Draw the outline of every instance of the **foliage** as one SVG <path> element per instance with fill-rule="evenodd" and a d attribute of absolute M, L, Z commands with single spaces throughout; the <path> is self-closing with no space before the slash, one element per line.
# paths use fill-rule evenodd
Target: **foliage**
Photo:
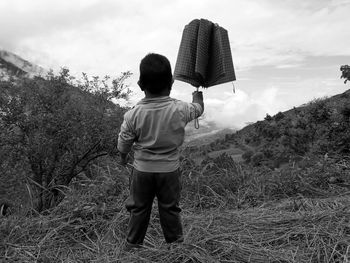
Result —
<path fill-rule="evenodd" d="M 343 117 L 345 122 L 349 122 L 350 120 L 350 102 L 346 102 L 341 109 L 341 112 L 340 112 L 342 116 Z"/>
<path fill-rule="evenodd" d="M 340 95 L 340 99 L 335 103 L 326 98 L 314 100 L 299 109 L 295 108 L 287 113 L 278 113 L 272 117 L 256 123 L 251 130 L 248 137 L 245 137 L 245 143 L 254 147 L 254 151 L 252 156 L 259 154 L 259 161 L 252 162 L 252 158 L 245 158 L 246 161 L 250 162 L 254 165 L 259 165 L 262 161 L 270 167 L 278 167 L 282 164 L 299 158 L 309 153 L 323 155 L 327 153 L 346 153 L 350 152 L 349 145 L 350 139 L 349 132 L 350 128 L 349 117 L 350 116 L 349 103 L 346 97 Z M 263 153 L 263 156 L 259 153 Z"/>
<path fill-rule="evenodd" d="M 318 124 L 320 123 L 322 124 L 327 122 L 330 118 L 332 114 L 332 109 L 328 104 L 326 99 L 317 99 L 312 101 L 307 105 L 308 107 L 306 114 L 308 115 L 308 119 L 314 123 Z"/>
<path fill-rule="evenodd" d="M 350 80 L 350 69 L 349 65 L 343 65 L 340 67 L 340 71 L 342 72 L 341 78 L 342 78 L 346 79 L 344 80 L 344 84 L 346 84 L 347 81 Z"/>
<path fill-rule="evenodd" d="M 275 122 L 276 121 L 279 121 L 283 119 L 285 116 L 282 112 L 278 112 L 274 117 Z"/>
<path fill-rule="evenodd" d="M 252 150 L 248 150 L 244 152 L 242 156 L 243 160 L 245 160 L 245 162 L 249 163 L 251 161 L 251 157 L 252 157 L 254 153 Z"/>
<path fill-rule="evenodd" d="M 20 174 L 20 179 L 26 184 L 29 195 L 37 211 L 43 211 L 58 204 L 62 200 L 66 188 L 74 177 L 88 167 L 94 160 L 112 151 L 115 146 L 118 132 L 125 109 L 111 102 L 114 96 L 126 98 L 130 92 L 125 89 L 124 81 L 129 77 L 131 73 L 125 73 L 120 77 L 114 80 L 110 89 L 107 83 L 107 78 L 101 81 L 96 76 L 91 83 L 84 74 L 84 82 L 76 84 L 67 69 L 63 69 L 59 76 L 49 73 L 46 79 L 36 77 L 35 79 L 22 78 L 15 81 L 0 82 L 1 97 L 0 112 L 1 137 L 0 151 L 1 155 L 0 166 L 3 172 L 1 180 L 6 180 Z"/>
<path fill-rule="evenodd" d="M 79 88 L 98 97 L 101 97 L 102 101 L 110 101 L 113 99 L 128 99 L 130 94 L 131 94 L 131 90 L 130 90 L 125 82 L 132 74 L 129 70 L 126 72 L 122 72 L 120 76 L 112 80 L 109 85 L 110 76 L 105 76 L 102 80 L 98 76 L 94 76 L 91 80 L 86 73 L 83 73 L 83 80 L 81 84 L 80 82 Z"/>
<path fill-rule="evenodd" d="M 253 154 L 251 158 L 251 161 L 252 165 L 256 166 L 260 165 L 264 158 L 264 154 L 262 152 L 258 152 L 254 154 Z"/>
<path fill-rule="evenodd" d="M 268 114 L 266 114 L 266 117 L 264 119 L 267 121 L 271 121 L 274 119 Z"/>

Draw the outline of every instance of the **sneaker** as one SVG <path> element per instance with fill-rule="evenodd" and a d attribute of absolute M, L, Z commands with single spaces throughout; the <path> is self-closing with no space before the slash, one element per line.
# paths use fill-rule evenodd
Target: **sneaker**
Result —
<path fill-rule="evenodd" d="M 142 244 L 134 244 L 130 243 L 127 241 L 126 240 L 123 247 L 123 251 L 127 252 L 131 252 L 136 250 L 142 248 Z"/>
<path fill-rule="evenodd" d="M 182 246 L 184 241 L 184 239 L 182 238 L 179 239 L 173 242 L 169 243 L 167 243 L 167 248 L 168 250 L 172 250 Z"/>

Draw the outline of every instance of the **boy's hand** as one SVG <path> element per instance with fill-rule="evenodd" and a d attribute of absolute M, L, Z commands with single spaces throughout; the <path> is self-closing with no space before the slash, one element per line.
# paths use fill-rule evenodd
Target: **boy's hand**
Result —
<path fill-rule="evenodd" d="M 202 106 L 203 110 L 204 108 L 203 93 L 200 91 L 194 91 L 192 94 L 193 97 L 192 102 L 194 103 L 198 103 Z"/>
<path fill-rule="evenodd" d="M 127 155 L 129 154 L 125 153 L 120 153 L 120 157 L 119 164 L 123 166 L 126 166 L 127 164 Z"/>

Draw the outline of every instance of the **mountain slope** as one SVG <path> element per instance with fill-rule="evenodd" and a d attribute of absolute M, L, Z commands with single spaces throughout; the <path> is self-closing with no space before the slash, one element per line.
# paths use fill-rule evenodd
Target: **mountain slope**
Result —
<path fill-rule="evenodd" d="M 350 154 L 350 90 L 343 93 L 327 98 L 317 99 L 299 107 L 295 107 L 284 112 L 280 112 L 273 116 L 267 115 L 265 119 L 249 125 L 239 131 L 222 133 L 223 136 L 210 140 L 205 136 L 192 140 L 185 145 L 184 153 L 189 155 L 199 163 L 208 157 L 215 157 L 223 153 L 228 154 L 236 160 L 244 160 L 255 165 L 266 165 L 272 168 L 277 168 L 286 163 L 299 161 L 310 155 L 327 156 L 344 156 Z"/>
<path fill-rule="evenodd" d="M 273 116 L 267 115 L 265 119 L 250 125 L 237 132 L 235 136 L 236 141 L 247 146 L 249 150 L 245 156 L 246 161 L 251 162 L 255 165 L 265 164 L 272 167 L 278 167 L 284 163 L 297 161 L 311 155 L 317 155 L 322 156 L 335 155 L 344 156 L 350 154 L 350 89 L 345 92 L 328 98 L 316 99 L 302 106 L 284 112 L 280 112 Z"/>
<path fill-rule="evenodd" d="M 11 77 L 26 77 L 41 76 L 46 74 L 47 72 L 45 69 L 26 60 L 15 54 L 8 51 L 2 50 L 0 50 L 0 79 L 7 79 Z"/>

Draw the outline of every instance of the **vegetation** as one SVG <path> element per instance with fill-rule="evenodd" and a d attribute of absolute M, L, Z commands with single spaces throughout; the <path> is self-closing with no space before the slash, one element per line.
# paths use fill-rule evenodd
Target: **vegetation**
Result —
<path fill-rule="evenodd" d="M 350 81 L 350 69 L 349 65 L 344 65 L 340 67 L 340 69 L 342 72 L 341 78 L 342 78 L 346 79 L 344 81 L 345 84 L 349 79 Z"/>
<path fill-rule="evenodd" d="M 164 243 L 155 202 L 144 247 L 129 253 L 123 250 L 128 217 L 124 204 L 128 194 L 130 168 L 119 166 L 114 157 L 113 148 L 124 109 L 110 102 L 113 97 L 127 96 L 124 83 L 129 73 L 123 75 L 109 87 L 106 80 L 93 79 L 74 84 L 66 71 L 57 77 L 1 83 L 1 182 L 23 189 L 30 193 L 37 191 L 39 200 L 47 196 L 58 201 L 36 208 L 39 213 L 32 213 L 30 206 L 15 205 L 8 216 L 0 217 L 0 258 L 8 262 L 332 262 L 348 262 L 350 258 L 350 219 L 349 198 L 350 178 L 349 127 L 350 119 L 349 92 L 331 98 L 315 100 L 304 106 L 270 116 L 233 134 L 227 134 L 207 145 L 191 145 L 182 151 L 181 163 L 183 184 L 182 201 L 185 243 L 170 246 Z M 239 162 L 234 160 L 238 152 L 244 161 Z M 55 191 L 64 194 L 57 199 Z"/>
<path fill-rule="evenodd" d="M 244 142 L 254 148 L 254 152 L 248 153 L 244 155 L 246 162 L 256 165 L 263 164 L 273 168 L 277 168 L 284 164 L 300 160 L 307 155 L 315 155 L 319 156 L 327 154 L 339 154 L 348 155 L 350 152 L 350 142 L 349 101 L 349 95 L 347 91 L 341 96 L 331 99 L 324 98 L 315 100 L 302 107 L 293 109 L 285 113 L 280 112 L 273 117 L 269 116 L 262 121 L 257 122 L 254 126 L 246 129 L 243 137 Z"/>
<path fill-rule="evenodd" d="M 185 243 L 181 245 L 168 246 L 164 243 L 156 209 L 153 210 L 144 248 L 131 252 L 123 252 L 128 215 L 123 205 L 128 193 L 128 169 L 120 167 L 108 157 L 103 157 L 94 167 L 95 178 L 74 181 L 65 200 L 45 216 L 20 216 L 24 211 L 1 220 L 0 233 L 4 238 L 0 244 L 0 252 L 8 261 L 37 262 L 174 262 L 344 262 L 348 255 L 348 245 L 350 241 L 348 194 L 350 161 L 330 159 L 321 161 L 317 164 L 315 159 L 303 168 L 287 167 L 280 171 L 272 171 L 264 167 L 253 169 L 235 162 L 228 156 L 224 155 L 201 166 L 195 166 L 191 160 L 184 158 L 182 162 L 183 172 L 183 185 L 182 200 Z M 329 179 L 334 175 L 345 180 L 342 184 L 330 183 Z"/>
<path fill-rule="evenodd" d="M 0 153 L 1 181 L 5 182 L 4 187 L 16 185 L 20 182 L 26 186 L 34 210 L 40 212 L 56 206 L 62 200 L 66 188 L 75 177 L 86 169 L 95 160 L 113 150 L 124 111 L 121 107 L 111 102 L 112 98 L 126 97 L 128 93 L 124 85 L 124 81 L 131 73 L 124 73 L 120 78 L 113 80 L 111 88 L 107 85 L 108 78 L 100 81 L 97 77 L 90 81 L 84 74 L 84 81 L 75 85 L 68 71 L 64 69 L 58 77 L 50 73 L 46 79 L 40 78 L 29 79 L 24 78 L 0 83 L 1 96 L 0 113 L 0 136 L 1 140 Z"/>

